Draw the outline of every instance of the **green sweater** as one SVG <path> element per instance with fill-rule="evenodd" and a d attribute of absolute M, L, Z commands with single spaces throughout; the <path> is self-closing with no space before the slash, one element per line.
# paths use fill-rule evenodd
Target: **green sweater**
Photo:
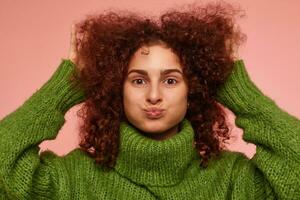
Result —
<path fill-rule="evenodd" d="M 50 79 L 16 110 L 8 115 L 0 121 L 0 199 L 53 199 L 57 200 L 78 199 L 120 199 L 124 200 L 175 199 L 218 199 L 300 199 L 300 121 L 281 109 L 269 98 L 260 91 L 249 78 L 242 60 L 235 61 L 233 72 L 219 91 L 217 100 L 235 113 L 236 117 L 236 125 L 244 130 L 244 140 L 257 145 L 257 152 L 251 160 L 241 153 L 225 151 L 218 157 L 211 160 L 207 168 L 199 167 L 199 158 L 193 146 L 193 129 L 189 121 L 185 118 L 180 124 L 181 128 L 178 134 L 162 141 L 158 141 L 147 138 L 139 133 L 134 127 L 122 122 L 120 128 L 120 150 L 115 168 L 110 171 L 104 170 L 91 159 L 85 152 L 78 148 L 73 150 L 64 156 L 59 156 L 49 150 L 39 155 L 39 144 L 45 140 L 55 139 L 59 130 L 65 122 L 64 116 L 68 109 L 84 100 L 84 93 L 71 86 L 68 78 L 76 67 L 70 60 L 62 59 L 61 63 Z"/>

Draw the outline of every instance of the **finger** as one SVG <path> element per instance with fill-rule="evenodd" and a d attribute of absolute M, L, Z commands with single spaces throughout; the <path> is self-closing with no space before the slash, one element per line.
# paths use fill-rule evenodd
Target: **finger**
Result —
<path fill-rule="evenodd" d="M 70 38 L 70 42 L 69 51 L 69 55 L 73 50 L 73 24 L 71 25 Z"/>
<path fill-rule="evenodd" d="M 69 53 L 69 57 L 75 64 L 76 62 L 76 52 L 77 54 L 76 47 L 77 49 L 76 44 L 76 33 L 75 24 L 74 22 L 71 26 L 71 30 L 70 33 L 71 31 L 70 38 L 71 36 L 70 41 Z"/>
<path fill-rule="evenodd" d="M 74 48 L 76 44 L 76 37 L 75 28 L 75 24 L 72 24 L 71 31 L 71 43 L 74 51 Z"/>

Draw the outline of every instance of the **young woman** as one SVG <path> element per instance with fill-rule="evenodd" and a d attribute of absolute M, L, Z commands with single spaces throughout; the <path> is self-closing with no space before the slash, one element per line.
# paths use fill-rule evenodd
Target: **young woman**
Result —
<path fill-rule="evenodd" d="M 1 142 L 0 147 L 0 198 L 5 199 L 256 199 L 300 199 L 300 121 L 279 108 L 273 100 L 266 96 L 256 87 L 247 74 L 243 61 L 235 57 L 235 51 L 244 38 L 233 20 L 239 12 L 226 4 L 207 4 L 198 6 L 192 5 L 186 10 L 170 10 L 161 15 L 159 20 L 143 17 L 133 13 L 111 12 L 89 17 L 74 27 L 69 59 L 63 59 L 53 76 L 19 108 L 0 121 Z M 73 106 L 84 101 L 79 117 L 83 118 L 80 147 L 72 151 L 67 156 L 58 156 L 49 150 L 40 154 L 38 144 L 44 140 L 54 139 L 64 122 L 64 114 Z M 253 158 L 249 159 L 241 153 L 225 151 L 222 144 L 230 137 L 225 118 L 225 114 L 218 103 L 223 104 L 236 114 L 236 125 L 244 130 L 244 140 L 256 144 L 257 151 Z"/>

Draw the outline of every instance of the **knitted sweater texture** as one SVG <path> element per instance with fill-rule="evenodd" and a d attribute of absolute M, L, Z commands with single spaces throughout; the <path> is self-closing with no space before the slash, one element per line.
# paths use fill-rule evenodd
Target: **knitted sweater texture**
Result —
<path fill-rule="evenodd" d="M 207 168 L 198 167 L 200 159 L 193 147 L 194 131 L 189 121 L 185 118 L 180 124 L 179 133 L 163 141 L 158 141 L 147 138 L 131 125 L 123 121 L 120 126 L 120 147 L 116 165 L 111 171 L 104 170 L 80 148 L 75 149 L 63 156 L 59 156 L 49 150 L 39 154 L 39 145 L 42 141 L 54 139 L 65 122 L 64 114 L 73 106 L 84 101 L 84 92 L 74 88 L 68 79 L 76 66 L 69 59 L 62 59 L 60 65 L 48 81 L 19 107 L 0 121 L 0 199 L 16 199 L 21 200 L 36 199 L 75 200 L 102 199 L 134 200 L 167 199 L 171 200 L 182 199 L 186 200 L 206 199 L 215 200 L 228 199 L 300 199 L 300 121 L 277 106 L 275 102 L 260 91 L 249 78 L 243 60 L 236 60 L 233 71 L 218 93 L 217 100 L 236 114 L 235 124 L 244 130 L 243 140 L 256 144 L 257 148 L 254 157 L 249 159 L 241 153 L 225 151 L 219 156 L 211 159 Z"/>

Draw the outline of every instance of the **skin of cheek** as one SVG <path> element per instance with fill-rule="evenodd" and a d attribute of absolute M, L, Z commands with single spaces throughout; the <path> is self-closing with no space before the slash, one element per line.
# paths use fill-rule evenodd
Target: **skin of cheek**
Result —
<path fill-rule="evenodd" d="M 147 133 L 151 133 L 153 134 L 157 133 L 161 133 L 173 127 L 183 120 L 186 113 L 187 107 L 187 90 L 186 86 L 182 84 L 177 88 L 169 88 L 164 90 L 162 96 L 162 108 L 166 109 L 163 117 L 159 119 L 155 120 L 148 119 L 142 109 L 146 107 L 147 104 L 145 98 L 146 95 L 142 92 L 137 90 L 137 88 L 131 87 L 127 81 L 124 88 L 124 99 L 123 101 L 125 114 L 129 122 L 139 129 Z"/>

